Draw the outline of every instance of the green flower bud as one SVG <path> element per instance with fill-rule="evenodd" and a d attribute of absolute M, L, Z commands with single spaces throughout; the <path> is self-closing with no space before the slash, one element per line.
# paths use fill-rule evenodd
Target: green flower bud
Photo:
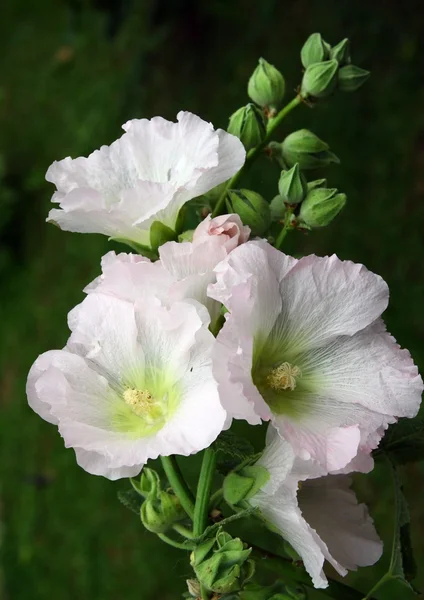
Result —
<path fill-rule="evenodd" d="M 308 191 L 306 178 L 300 172 L 299 164 L 297 162 L 290 170 L 281 172 L 278 187 L 280 195 L 283 197 L 284 201 L 290 205 L 295 205 L 300 203 L 305 197 Z"/>
<path fill-rule="evenodd" d="M 146 497 L 150 495 L 155 496 L 159 493 L 161 489 L 160 484 L 160 480 L 159 476 L 155 470 L 145 467 L 144 467 L 140 477 L 139 488 L 141 494 Z"/>
<path fill-rule="evenodd" d="M 338 86 L 341 91 L 348 92 L 356 91 L 360 87 L 361 87 L 370 76 L 370 72 L 366 70 L 360 68 L 354 65 L 347 65 L 342 67 L 339 71 L 338 76 Z"/>
<path fill-rule="evenodd" d="M 256 494 L 266 483 L 269 479 L 269 473 L 266 468 L 257 465 L 243 467 L 240 471 L 232 471 L 225 477 L 223 485 L 223 493 L 225 501 L 232 505 L 236 505 L 243 500 L 247 500 Z"/>
<path fill-rule="evenodd" d="M 228 533 L 218 530 L 217 536 L 201 543 L 191 554 L 190 561 L 199 582 L 209 590 L 221 594 L 229 593 L 240 590 L 247 581 L 254 575 L 254 562 L 249 559 L 252 549 L 247 547 L 239 538 L 232 538 Z"/>
<path fill-rule="evenodd" d="M 330 54 L 330 58 L 338 61 L 339 65 L 344 65 L 350 63 L 350 44 L 349 39 L 345 38 L 335 46 L 331 50 Z"/>
<path fill-rule="evenodd" d="M 327 166 L 332 163 L 340 163 L 339 159 L 334 153 L 330 152 L 328 144 L 323 141 L 310 131 L 306 129 L 302 129 L 294 132 L 285 138 L 282 144 L 283 157 L 287 164 L 291 167 L 298 163 L 301 170 L 314 169 Z"/>
<path fill-rule="evenodd" d="M 283 75 L 272 65 L 262 58 L 260 58 L 259 63 L 249 80 L 248 85 L 248 94 L 251 100 L 262 107 L 275 107 L 279 105 L 284 97 L 285 87 L 285 83 Z"/>
<path fill-rule="evenodd" d="M 301 50 L 301 61 L 304 67 L 306 68 L 313 64 L 325 61 L 329 58 L 329 46 L 322 38 L 321 33 L 315 33 L 311 34 L 303 46 Z"/>
<path fill-rule="evenodd" d="M 337 80 L 337 73 L 339 66 L 338 61 L 333 59 L 323 62 L 314 63 L 308 66 L 304 74 L 301 87 L 301 96 L 306 97 L 311 96 L 317 98 L 325 97 L 331 94 L 335 89 Z"/>
<path fill-rule="evenodd" d="M 327 181 L 325 178 L 321 178 L 323 179 L 320 179 L 308 182 L 307 185 L 308 191 L 310 191 L 313 189 L 321 187 L 327 187 Z"/>
<path fill-rule="evenodd" d="M 266 132 L 265 118 L 263 112 L 257 107 L 251 103 L 243 107 L 242 107 L 235 112 L 230 118 L 227 131 L 240 139 L 247 151 L 260 144 L 264 139 Z"/>
<path fill-rule="evenodd" d="M 277 163 L 280 168 L 286 170 L 288 167 L 284 160 L 282 152 L 282 144 L 274 141 L 270 141 L 267 147 L 269 149 L 271 158 Z"/>
<path fill-rule="evenodd" d="M 337 193 L 337 189 L 321 188 L 317 188 L 310 191 L 301 205 L 299 218 L 302 224 L 311 229 L 327 226 L 337 215 L 342 209 L 346 202 L 346 195 L 341 193 Z"/>
<path fill-rule="evenodd" d="M 178 236 L 178 242 L 182 243 L 183 242 L 192 242 L 194 231 L 195 230 L 187 230 Z"/>
<path fill-rule="evenodd" d="M 229 212 L 238 214 L 244 225 L 250 226 L 252 236 L 261 236 L 267 231 L 271 223 L 271 213 L 269 205 L 260 194 L 245 189 L 239 190 L 230 190 L 228 194 L 227 207 Z"/>
<path fill-rule="evenodd" d="M 150 244 L 152 249 L 156 252 L 159 247 L 165 243 L 169 241 L 175 241 L 177 237 L 176 232 L 171 229 L 159 221 L 154 221 L 150 228 Z"/>
<path fill-rule="evenodd" d="M 273 199 L 270 204 L 270 208 L 272 221 L 281 221 L 285 216 L 287 208 L 284 202 L 284 198 L 280 195 L 276 195 Z"/>
<path fill-rule="evenodd" d="M 142 505 L 140 513 L 142 522 L 146 529 L 155 533 L 162 533 L 166 531 L 176 522 L 185 518 L 185 512 L 182 508 L 178 499 L 175 495 L 162 491 L 155 495 L 150 494 Z"/>

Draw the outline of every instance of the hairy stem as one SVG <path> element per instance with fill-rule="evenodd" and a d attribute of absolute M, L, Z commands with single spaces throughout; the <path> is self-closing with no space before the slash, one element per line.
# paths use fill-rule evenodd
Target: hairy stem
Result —
<path fill-rule="evenodd" d="M 194 515 L 194 497 L 185 480 L 177 462 L 175 456 L 162 456 L 161 459 L 164 470 L 170 484 L 174 492 L 180 501 L 182 506 L 190 518 L 193 519 Z"/>
<path fill-rule="evenodd" d="M 189 551 L 193 549 L 194 547 L 194 543 L 192 547 L 186 543 L 181 543 L 174 540 L 168 537 L 167 535 L 158 533 L 158 536 L 161 540 L 171 546 L 185 551 Z"/>

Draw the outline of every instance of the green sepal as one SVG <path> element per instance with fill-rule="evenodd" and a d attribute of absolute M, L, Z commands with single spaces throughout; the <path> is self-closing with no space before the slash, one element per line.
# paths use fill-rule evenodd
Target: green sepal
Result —
<path fill-rule="evenodd" d="M 190 230 L 184 231 L 184 232 L 178 235 L 178 241 L 179 243 L 188 242 L 192 242 L 193 238 L 194 230 L 192 229 Z"/>
<path fill-rule="evenodd" d="M 269 205 L 261 195 L 251 190 L 243 189 L 239 190 L 228 190 L 227 207 L 230 213 L 235 213 L 239 215 L 244 225 L 250 226 L 252 236 L 262 236 L 269 229 L 271 222 L 271 214 Z"/>
<path fill-rule="evenodd" d="M 341 91 L 346 92 L 351 92 L 355 91 L 361 87 L 366 81 L 370 77 L 370 72 L 366 70 L 360 68 L 354 65 L 348 65 L 341 67 L 338 73 L 338 86 Z"/>
<path fill-rule="evenodd" d="M 327 187 L 327 179 L 323 178 L 322 179 L 314 180 L 307 183 L 308 191 L 308 192 L 314 189 L 322 187 L 325 188 Z"/>
<path fill-rule="evenodd" d="M 300 222 L 312 229 L 328 226 L 346 204 L 346 194 L 338 193 L 336 188 L 315 188 L 309 192 L 305 199 L 302 203 L 299 215 Z"/>
<path fill-rule="evenodd" d="M 306 97 L 311 96 L 315 98 L 322 98 L 331 94 L 335 90 L 337 79 L 337 74 L 339 67 L 339 63 L 335 59 L 326 61 L 314 63 L 308 66 L 303 77 L 301 89 L 301 95 L 306 98 Z"/>
<path fill-rule="evenodd" d="M 244 467 L 236 472 L 234 471 L 228 474 L 224 480 L 223 485 L 223 493 L 225 501 L 231 505 L 236 505 L 243 501 L 249 500 L 252 497 L 266 484 L 269 479 L 269 473 L 266 468 L 258 465 L 249 465 Z"/>
<path fill-rule="evenodd" d="M 140 512 L 141 520 L 146 529 L 154 533 L 163 533 L 172 527 L 173 524 L 184 519 L 186 514 L 180 503 L 179 499 L 174 495 L 167 492 L 161 491 L 154 496 L 153 494 L 148 496 L 142 505 Z"/>
<path fill-rule="evenodd" d="M 150 241 L 151 247 L 153 251 L 157 252 L 158 248 L 167 242 L 177 240 L 177 235 L 175 231 L 170 228 L 159 221 L 154 221 L 150 227 Z"/>
<path fill-rule="evenodd" d="M 324 42 L 320 33 L 312 33 L 306 41 L 301 50 L 301 59 L 302 65 L 306 68 L 313 64 L 325 61 L 329 58 L 329 45 Z"/>
<path fill-rule="evenodd" d="M 292 205 L 300 204 L 305 197 L 308 191 L 306 178 L 301 174 L 299 165 L 297 162 L 292 168 L 286 171 L 282 171 L 280 177 L 278 187 L 280 195 L 287 204 Z"/>
<path fill-rule="evenodd" d="M 330 58 L 337 60 L 340 66 L 346 65 L 346 64 L 350 63 L 350 41 L 346 38 L 345 38 L 330 50 Z"/>
<path fill-rule="evenodd" d="M 263 111 L 252 103 L 249 104 L 237 110 L 230 118 L 227 130 L 230 134 L 234 135 L 240 139 L 247 151 L 258 145 L 264 140 L 266 133 L 266 128 L 265 117 Z"/>
<path fill-rule="evenodd" d="M 278 69 L 269 63 L 264 59 L 260 57 L 259 63 L 249 80 L 248 85 L 248 94 L 251 100 L 262 107 L 275 107 L 279 105 L 284 97 L 285 89 L 285 83 L 284 78 Z"/>

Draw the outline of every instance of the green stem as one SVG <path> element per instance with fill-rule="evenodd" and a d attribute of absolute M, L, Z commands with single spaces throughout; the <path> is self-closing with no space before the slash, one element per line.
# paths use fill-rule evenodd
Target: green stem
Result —
<path fill-rule="evenodd" d="M 182 536 L 188 539 L 192 539 L 194 536 L 193 531 L 178 523 L 173 524 L 173 529 Z"/>
<path fill-rule="evenodd" d="M 209 502 L 215 468 L 216 462 L 216 455 L 214 450 L 210 447 L 205 450 L 202 463 L 199 479 L 194 512 L 193 527 L 193 532 L 195 537 L 200 536 L 204 531 L 206 527 L 208 519 L 208 514 Z"/>
<path fill-rule="evenodd" d="M 186 543 L 180 543 L 170 538 L 164 534 L 157 534 L 158 536 L 161 540 L 169 545 L 174 547 L 185 551 L 189 551 L 194 549 L 194 543 L 192 547 Z"/>
<path fill-rule="evenodd" d="M 224 489 L 220 488 L 211 496 L 209 504 L 209 510 L 210 510 L 216 507 L 220 502 L 223 497 L 223 490 Z"/>
<path fill-rule="evenodd" d="M 391 575 L 390 573 L 386 573 L 374 586 L 362 600 L 369 600 L 371 599 L 373 594 L 383 585 L 387 582 L 392 579 Z"/>
<path fill-rule="evenodd" d="M 245 171 L 249 168 L 252 163 L 267 144 L 274 131 L 281 123 L 286 116 L 297 106 L 302 102 L 302 98 L 298 95 L 290 102 L 277 114 L 275 118 L 271 119 L 268 123 L 267 131 L 264 140 L 257 146 L 249 151 L 244 165 L 227 183 L 216 204 L 212 213 L 212 217 L 219 215 L 226 198 L 228 190 L 234 188 Z"/>
<path fill-rule="evenodd" d="M 161 459 L 164 470 L 170 484 L 174 492 L 180 501 L 182 506 L 190 518 L 193 519 L 194 515 L 194 498 L 192 493 L 184 479 L 183 475 L 176 460 L 175 456 L 162 456 Z"/>
<path fill-rule="evenodd" d="M 284 225 L 275 243 L 275 248 L 280 249 L 282 244 L 290 229 L 290 219 L 293 212 L 293 210 L 289 208 L 285 216 Z"/>

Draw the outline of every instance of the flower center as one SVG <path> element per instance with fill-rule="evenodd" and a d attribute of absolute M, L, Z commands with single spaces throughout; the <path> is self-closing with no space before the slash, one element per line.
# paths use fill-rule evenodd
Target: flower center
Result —
<path fill-rule="evenodd" d="M 131 408 L 133 412 L 139 416 L 145 416 L 151 412 L 155 402 L 151 393 L 147 390 L 140 390 L 131 388 L 127 388 L 123 394 L 123 398 L 126 404 Z"/>
<path fill-rule="evenodd" d="M 296 387 L 297 383 L 296 378 L 301 376 L 301 372 L 300 368 L 287 362 L 284 362 L 269 373 L 267 380 L 268 385 L 273 389 L 277 391 L 282 391 L 290 389 L 292 392 Z"/>

